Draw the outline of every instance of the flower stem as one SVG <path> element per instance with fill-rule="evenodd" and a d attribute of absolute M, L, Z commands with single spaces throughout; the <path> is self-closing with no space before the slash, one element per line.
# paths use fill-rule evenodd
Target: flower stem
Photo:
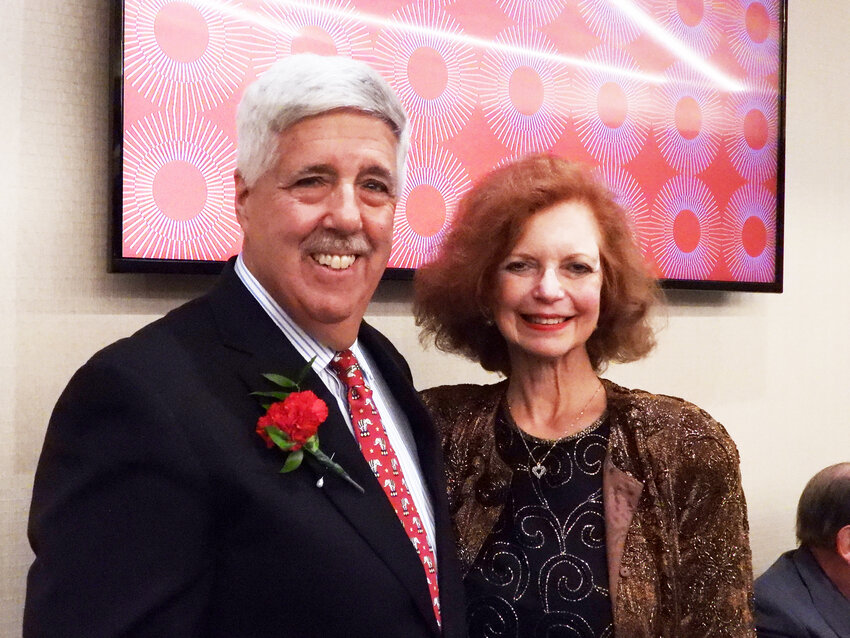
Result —
<path fill-rule="evenodd" d="M 355 488 L 362 494 L 364 490 L 357 482 L 353 480 L 343 468 L 324 453 L 320 449 L 310 450 L 305 447 L 305 449 L 314 456 L 321 465 L 330 470 L 331 470 Z"/>

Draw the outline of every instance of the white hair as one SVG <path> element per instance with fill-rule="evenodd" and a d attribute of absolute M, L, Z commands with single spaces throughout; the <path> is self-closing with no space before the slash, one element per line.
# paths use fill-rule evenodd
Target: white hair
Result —
<path fill-rule="evenodd" d="M 246 89 L 237 110 L 237 132 L 238 138 L 237 169 L 250 187 L 278 161 L 278 135 L 302 119 L 341 109 L 351 109 L 375 116 L 389 124 L 398 141 L 396 152 L 399 191 L 403 182 L 405 161 L 409 144 L 409 134 L 406 115 L 400 102 L 384 79 L 366 63 L 341 56 L 322 56 L 304 53 L 279 60 Z"/>

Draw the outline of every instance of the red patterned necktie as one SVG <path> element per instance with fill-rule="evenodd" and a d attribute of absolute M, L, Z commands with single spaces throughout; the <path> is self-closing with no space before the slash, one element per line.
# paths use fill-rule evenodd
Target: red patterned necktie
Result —
<path fill-rule="evenodd" d="M 385 492 L 396 514 L 412 543 L 423 565 L 437 621 L 440 625 L 439 594 L 435 558 L 414 502 L 408 490 L 401 467 L 384 428 L 370 389 L 365 383 L 362 371 L 354 354 L 347 349 L 336 353 L 330 365 L 346 387 L 350 415 L 362 453 Z"/>

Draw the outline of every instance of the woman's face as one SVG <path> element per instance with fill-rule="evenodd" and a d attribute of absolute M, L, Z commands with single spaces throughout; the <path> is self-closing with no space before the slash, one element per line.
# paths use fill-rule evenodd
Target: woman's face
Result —
<path fill-rule="evenodd" d="M 590 208 L 584 203 L 571 201 L 559 203 L 539 211 L 528 220 L 517 242 L 498 266 L 492 310 L 495 323 L 506 340 L 513 365 L 519 356 L 550 360 L 573 356 L 586 357 L 585 344 L 595 329 L 599 317 L 602 280 L 600 253 L 600 233 Z"/>

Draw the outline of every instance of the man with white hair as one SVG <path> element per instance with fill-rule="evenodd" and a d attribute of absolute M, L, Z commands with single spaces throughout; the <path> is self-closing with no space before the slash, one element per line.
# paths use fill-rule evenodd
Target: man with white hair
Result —
<path fill-rule="evenodd" d="M 243 252 L 227 265 L 215 289 L 95 355 L 71 380 L 51 418 L 34 486 L 29 535 L 36 557 L 29 574 L 23 636 L 347 637 L 460 638 L 465 635 L 463 593 L 452 544 L 439 447 L 432 425 L 412 386 L 408 366 L 388 341 L 362 318 L 387 263 L 408 138 L 406 117 L 395 95 L 371 67 L 349 59 L 301 55 L 278 62 L 247 89 L 238 111 L 237 215 L 244 232 Z M 277 389 L 266 374 L 295 380 L 297 392 L 265 409 L 260 402 Z M 329 458 L 349 474 L 347 481 L 329 467 Z M 271 444 L 282 439 L 288 455 Z"/>
<path fill-rule="evenodd" d="M 797 537 L 801 547 L 783 554 L 754 584 L 756 628 L 759 636 L 769 638 L 850 638 L 850 463 L 840 463 L 821 470 L 808 482 L 799 500 L 797 512 Z"/>

